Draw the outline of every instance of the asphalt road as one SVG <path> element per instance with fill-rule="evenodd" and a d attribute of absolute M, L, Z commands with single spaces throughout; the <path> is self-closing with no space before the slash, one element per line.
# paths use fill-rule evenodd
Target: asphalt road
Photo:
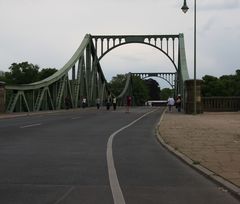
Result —
<path fill-rule="evenodd" d="M 137 204 L 149 204 L 153 203 L 160 204 L 193 204 L 236 204 L 240 202 L 221 188 L 180 161 L 161 146 L 156 139 L 154 128 L 160 118 L 163 109 L 139 108 L 133 108 L 130 113 L 125 113 L 124 108 L 113 111 L 91 109 L 71 110 L 57 113 L 27 116 L 8 119 L 0 119 L 0 204 L 73 204 L 77 203 L 90 204 L 114 204 L 118 203 Z"/>

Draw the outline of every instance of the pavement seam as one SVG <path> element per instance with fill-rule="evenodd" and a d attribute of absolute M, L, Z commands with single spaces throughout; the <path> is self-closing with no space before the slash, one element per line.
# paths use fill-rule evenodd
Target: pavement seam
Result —
<path fill-rule="evenodd" d="M 162 114 L 160 119 L 156 127 L 155 126 L 155 131 L 157 139 L 161 145 L 165 148 L 171 153 L 176 156 L 192 168 L 196 170 L 207 178 L 210 179 L 216 183 L 227 189 L 229 192 L 239 200 L 240 200 L 240 188 L 237 186 L 233 184 L 224 178 L 220 176 L 203 166 L 199 164 L 194 164 L 194 162 L 193 160 L 171 146 L 167 144 L 161 136 L 159 129 L 161 122 L 162 121 L 164 116 L 167 109 L 165 109 Z"/>

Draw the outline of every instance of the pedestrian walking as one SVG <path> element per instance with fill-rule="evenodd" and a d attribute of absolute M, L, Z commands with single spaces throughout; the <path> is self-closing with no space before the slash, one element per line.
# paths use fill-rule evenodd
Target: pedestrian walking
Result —
<path fill-rule="evenodd" d="M 176 99 L 176 107 L 179 113 L 180 111 L 181 113 L 181 96 L 179 93 Z"/>
<path fill-rule="evenodd" d="M 113 99 L 113 109 L 116 110 L 117 102 L 117 100 L 115 96 Z"/>
<path fill-rule="evenodd" d="M 82 108 L 85 108 L 87 104 L 87 99 L 84 97 L 83 96 L 82 103 Z"/>
<path fill-rule="evenodd" d="M 96 105 L 98 110 L 100 107 L 100 98 L 97 98 L 96 101 Z"/>
<path fill-rule="evenodd" d="M 173 107 L 175 102 L 173 98 L 174 97 L 169 97 L 167 101 L 167 104 L 169 112 L 172 112 L 172 107 Z"/>
<path fill-rule="evenodd" d="M 66 96 L 64 100 L 65 104 L 65 108 L 68 109 L 70 108 L 70 100 L 68 96 Z"/>
<path fill-rule="evenodd" d="M 110 110 L 111 102 L 111 96 L 109 95 L 106 100 L 106 106 L 107 110 Z"/>
<path fill-rule="evenodd" d="M 127 96 L 127 108 L 126 112 L 128 113 L 130 111 L 130 107 L 132 102 L 132 97 L 131 96 Z"/>

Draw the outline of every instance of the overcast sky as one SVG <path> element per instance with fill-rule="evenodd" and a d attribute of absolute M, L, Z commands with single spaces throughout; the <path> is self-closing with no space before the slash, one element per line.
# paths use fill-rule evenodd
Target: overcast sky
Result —
<path fill-rule="evenodd" d="M 86 34 L 89 33 L 93 35 L 105 34 L 109 35 L 114 34 L 141 34 L 145 35 L 150 34 L 175 34 L 184 33 L 187 59 L 189 73 L 191 78 L 193 78 L 193 4 L 194 0 L 186 0 L 190 10 L 185 14 L 181 11 L 183 0 L 0 0 L 0 70 L 7 71 L 9 66 L 14 62 L 21 62 L 26 61 L 38 65 L 42 68 L 52 67 L 59 69 L 68 61 L 80 44 Z M 220 76 L 226 74 L 234 74 L 236 69 L 240 69 L 240 0 L 197 0 L 197 77 L 200 78 L 206 74 L 216 76 Z M 112 51 L 103 58 L 101 62 L 102 68 L 108 80 L 114 75 L 129 72 L 155 72 L 174 71 L 173 65 L 162 53 L 149 46 L 138 44 L 132 44 L 130 45 L 122 46 Z"/>

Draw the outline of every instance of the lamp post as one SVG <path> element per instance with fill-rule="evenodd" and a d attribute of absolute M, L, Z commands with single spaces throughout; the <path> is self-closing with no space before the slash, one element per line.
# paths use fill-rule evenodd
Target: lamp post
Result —
<path fill-rule="evenodd" d="M 197 110 L 196 95 L 196 0 L 194 0 L 194 106 L 193 113 L 194 115 L 197 114 Z M 188 10 L 189 9 L 187 5 L 186 0 L 184 0 L 184 2 L 182 8 L 181 8 L 184 13 L 186 13 Z"/>

